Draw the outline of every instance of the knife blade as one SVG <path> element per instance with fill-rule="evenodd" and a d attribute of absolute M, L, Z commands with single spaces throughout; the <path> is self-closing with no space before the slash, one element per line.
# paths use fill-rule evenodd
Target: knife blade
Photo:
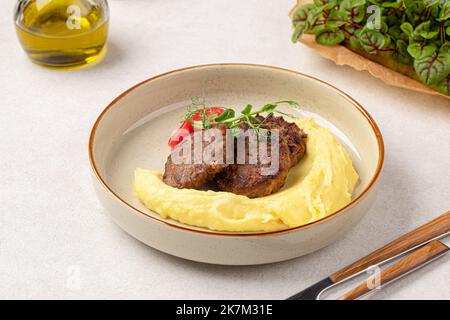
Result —
<path fill-rule="evenodd" d="M 364 272 L 369 268 L 376 265 L 381 265 L 403 256 L 420 247 L 434 240 L 438 240 L 446 237 L 450 235 L 450 210 L 435 219 L 423 225 L 393 241 L 381 248 L 344 268 L 304 290 L 288 298 L 287 300 L 317 300 L 322 292 L 326 289 L 346 281 Z"/>
<path fill-rule="evenodd" d="M 416 250 L 412 253 L 401 259 L 396 263 L 391 265 L 377 274 L 368 278 L 357 286 L 338 297 L 338 300 L 352 300 L 359 299 L 396 281 L 406 276 L 423 267 L 445 255 L 450 250 L 447 244 L 440 241 L 434 240 Z M 377 278 L 378 286 L 370 285 L 375 282 Z"/>
<path fill-rule="evenodd" d="M 327 277 L 304 290 L 292 296 L 285 300 L 317 300 L 320 295 L 324 290 L 328 288 L 334 284 L 331 279 Z"/>

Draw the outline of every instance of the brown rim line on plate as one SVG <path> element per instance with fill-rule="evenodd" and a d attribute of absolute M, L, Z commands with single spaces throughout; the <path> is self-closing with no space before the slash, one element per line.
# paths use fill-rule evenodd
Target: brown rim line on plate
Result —
<path fill-rule="evenodd" d="M 90 134 L 89 143 L 89 159 L 92 170 L 104 189 L 124 205 L 130 208 L 134 211 L 158 222 L 170 227 L 186 231 L 210 235 L 237 237 L 268 236 L 274 236 L 308 228 L 326 221 L 332 219 L 352 206 L 365 196 L 377 180 L 383 167 L 384 159 L 384 144 L 382 135 L 376 123 L 367 111 L 357 102 L 351 97 L 334 86 L 326 82 L 315 77 L 291 70 L 272 66 L 255 64 L 235 63 L 222 63 L 220 64 L 209 64 L 193 66 L 179 69 L 160 74 L 143 81 L 132 87 L 127 90 L 111 102 L 101 113 L 94 124 Z M 107 112 L 114 107 L 116 103 L 132 91 L 145 84 L 163 77 L 173 74 L 195 69 L 223 67 L 221 66 L 236 67 L 246 67 L 260 69 L 270 69 L 309 78 L 325 85 L 349 101 L 367 120 L 371 126 L 376 136 L 379 152 L 376 170 L 366 188 L 348 204 L 339 210 L 332 213 L 321 219 L 299 226 L 275 231 L 263 232 L 218 232 L 206 229 L 202 230 L 190 228 L 188 225 L 178 225 L 162 218 L 156 218 L 134 207 L 120 197 L 111 189 L 100 175 L 95 162 L 93 154 L 95 134 L 98 126 Z"/>

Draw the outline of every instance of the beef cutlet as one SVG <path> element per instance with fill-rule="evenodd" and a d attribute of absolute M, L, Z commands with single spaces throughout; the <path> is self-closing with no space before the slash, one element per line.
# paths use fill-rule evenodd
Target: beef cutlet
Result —
<path fill-rule="evenodd" d="M 243 164 L 234 164 L 223 171 L 216 176 L 216 182 L 220 190 L 231 192 L 251 198 L 266 196 L 276 192 L 281 189 L 286 180 L 289 169 L 298 163 L 304 155 L 306 151 L 306 145 L 305 141 L 306 135 L 295 123 L 289 123 L 281 117 L 270 116 L 265 118 L 258 115 L 257 119 L 261 122 L 261 128 L 268 130 L 279 130 L 279 161 L 278 172 L 268 175 L 261 171 L 269 166 L 259 163 L 255 164 L 251 164 L 247 162 Z M 248 159 L 248 148 L 246 148 L 246 162 Z M 244 126 L 244 130 L 248 130 L 248 126 Z M 269 145 L 266 150 L 270 150 Z"/>
<path fill-rule="evenodd" d="M 208 182 L 212 180 L 216 174 L 222 171 L 230 165 L 226 165 L 226 143 L 227 125 L 216 125 L 210 129 L 199 131 L 195 133 L 203 135 L 202 140 L 202 145 L 201 154 L 208 147 L 213 148 L 212 156 L 216 158 L 214 144 L 219 143 L 213 139 L 203 139 L 213 130 L 220 130 L 222 139 L 221 143 L 223 147 L 222 157 L 222 161 L 214 161 L 213 157 L 210 161 L 202 161 L 199 163 L 194 163 L 194 134 L 188 136 L 174 149 L 168 157 L 165 166 L 165 171 L 163 177 L 163 181 L 168 185 L 180 189 L 184 188 L 193 189 L 198 189 L 202 187 Z M 183 154 L 183 147 L 187 147 L 189 153 Z M 219 158 L 220 154 L 216 156 Z M 191 144 L 187 146 L 185 144 Z"/>
<path fill-rule="evenodd" d="M 294 166 L 302 159 L 306 152 L 306 139 L 307 135 L 294 123 L 287 122 L 284 118 L 280 116 L 276 117 L 272 116 L 269 116 L 264 119 L 263 127 L 267 129 L 276 129 L 280 130 L 280 136 L 286 139 L 288 144 L 291 163 L 290 167 Z"/>
<path fill-rule="evenodd" d="M 306 152 L 306 134 L 294 123 L 287 122 L 284 118 L 271 115 L 267 117 L 257 116 L 261 128 L 267 130 L 266 133 L 274 130 L 278 130 L 279 155 L 277 168 L 276 172 L 267 173 L 273 165 L 273 162 L 261 161 L 262 156 L 257 152 L 257 163 L 248 161 L 255 154 L 251 154 L 248 146 L 249 138 L 245 141 L 245 163 L 237 163 L 237 149 L 234 144 L 227 147 L 227 142 L 231 142 L 227 137 L 228 126 L 224 125 L 215 125 L 211 129 L 219 129 L 222 135 L 223 155 L 223 160 L 220 164 L 216 162 L 188 163 L 174 162 L 174 152 L 180 152 L 179 148 L 183 149 L 183 144 L 190 144 L 191 150 L 190 158 L 193 159 L 193 135 L 189 136 L 178 145 L 169 156 L 166 163 L 163 181 L 170 186 L 178 188 L 200 189 L 210 182 L 214 180 L 219 189 L 252 198 L 265 196 L 277 192 L 285 183 L 289 169 L 298 163 Z M 271 138 L 258 140 L 259 150 L 266 150 L 266 155 L 271 159 Z M 227 164 L 226 153 L 233 149 L 234 164 Z M 212 147 L 219 141 L 203 141 L 203 148 Z M 245 124 L 240 127 L 243 132 L 251 129 Z M 202 134 L 208 134 L 208 130 L 202 130 Z M 181 158 L 189 156 L 181 153 Z"/>
<path fill-rule="evenodd" d="M 245 163 L 241 164 L 237 163 L 230 166 L 216 176 L 216 181 L 217 185 L 220 190 L 234 193 L 240 195 L 244 195 L 250 198 L 265 196 L 273 193 L 277 191 L 284 185 L 290 166 L 290 158 L 288 145 L 286 140 L 280 137 L 279 142 L 277 166 L 273 167 L 275 159 L 271 151 L 271 140 L 266 141 L 262 140 L 258 143 L 257 156 L 257 162 L 253 164 L 249 161 L 250 155 L 248 144 L 246 144 L 245 157 Z M 266 149 L 267 157 L 270 162 L 264 160 L 258 151 Z"/>

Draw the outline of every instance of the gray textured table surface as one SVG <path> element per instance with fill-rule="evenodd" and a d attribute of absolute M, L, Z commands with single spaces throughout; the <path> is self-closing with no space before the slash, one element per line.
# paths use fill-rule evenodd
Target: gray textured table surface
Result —
<path fill-rule="evenodd" d="M 13 0 L 0 2 L 0 85 L 1 91 L 0 134 L 0 298 L 206 298 L 215 299 L 230 298 L 280 299 L 307 286 L 413 228 L 450 209 L 450 101 L 391 87 L 365 73 L 338 66 L 319 57 L 306 47 L 290 44 L 290 22 L 287 15 L 295 0 L 214 0 L 111 0 L 111 29 L 108 55 L 101 64 L 92 69 L 67 72 L 55 72 L 35 66 L 27 60 L 17 41 L 12 22 Z M 320 251 L 288 262 L 255 267 L 221 267 L 189 262 L 159 252 L 136 241 L 114 225 L 95 197 L 91 183 L 87 152 L 87 142 L 90 129 L 97 116 L 110 100 L 137 82 L 166 71 L 186 66 L 217 62 L 242 62 L 274 65 L 308 73 L 331 83 L 353 96 L 374 116 L 384 135 L 387 151 L 386 164 L 379 197 L 362 222 L 343 239 Z M 392 299 L 412 298 L 417 299 L 450 298 L 450 259 L 446 257 L 380 292 L 375 298 Z M 80 284 L 72 279 L 79 274 Z"/>

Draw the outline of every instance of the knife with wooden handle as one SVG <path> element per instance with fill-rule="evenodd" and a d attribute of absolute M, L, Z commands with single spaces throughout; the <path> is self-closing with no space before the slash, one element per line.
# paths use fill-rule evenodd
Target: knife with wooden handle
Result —
<path fill-rule="evenodd" d="M 396 263 L 390 266 L 376 275 L 373 275 L 353 289 L 342 295 L 337 300 L 353 300 L 361 297 L 376 289 L 385 285 L 407 274 L 424 266 L 449 251 L 449 247 L 437 240 L 433 240 L 426 245 L 420 248 Z M 378 283 L 376 287 L 372 284 Z"/>
<path fill-rule="evenodd" d="M 439 237 L 443 237 L 450 233 L 450 211 L 444 214 L 420 227 L 397 239 L 392 242 L 344 268 L 306 289 L 288 298 L 288 300 L 316 300 L 325 289 L 338 283 L 344 281 L 350 277 L 366 269 L 371 266 L 376 265 L 382 262 L 386 262 L 405 254 L 421 246 L 426 245 L 433 240 L 439 239 Z"/>

